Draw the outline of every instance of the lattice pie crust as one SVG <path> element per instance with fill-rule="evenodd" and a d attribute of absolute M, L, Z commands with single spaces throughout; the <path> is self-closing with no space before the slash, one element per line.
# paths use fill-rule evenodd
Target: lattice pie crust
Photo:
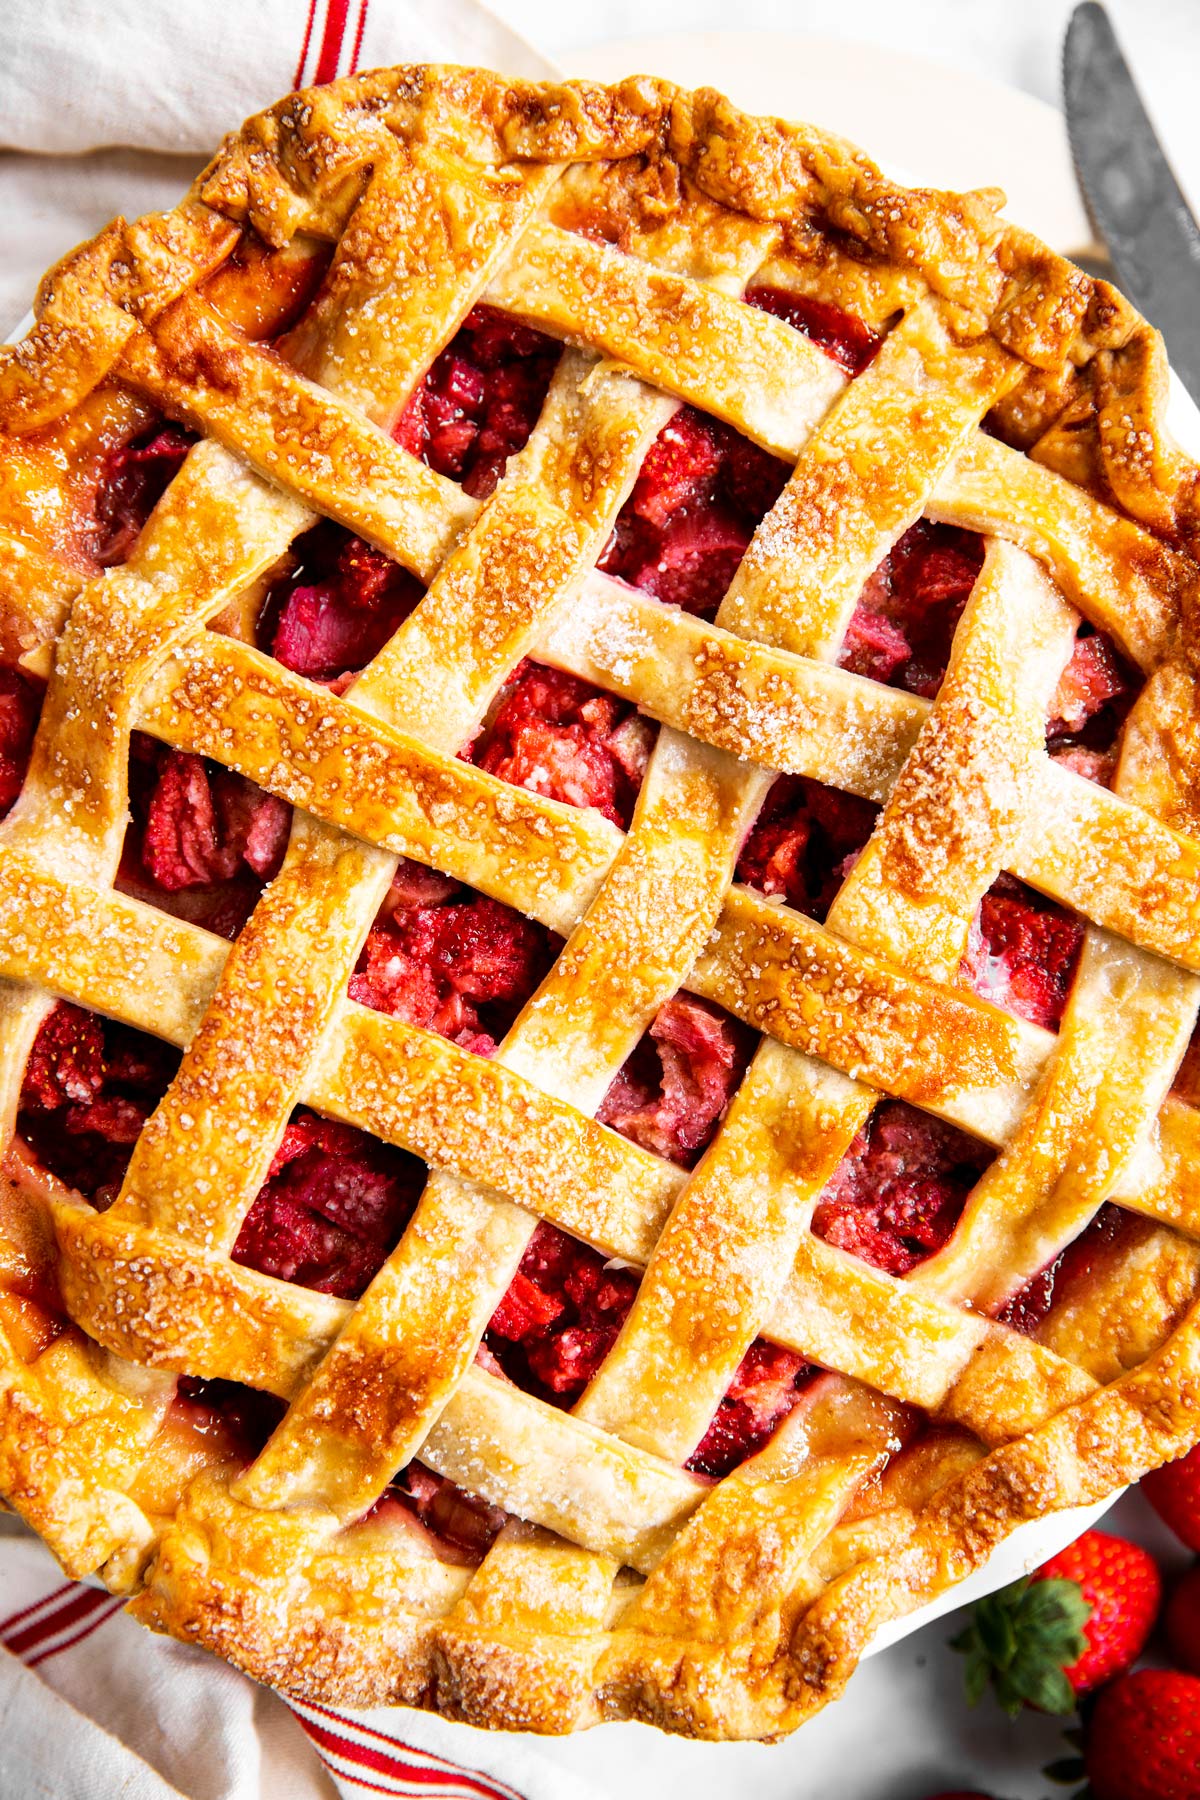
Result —
<path fill-rule="evenodd" d="M 291 96 L 234 135 L 174 212 L 111 226 L 46 277 L 34 332 L 0 356 L 0 654 L 50 675 L 27 784 L 0 832 L 0 1020 L 8 1139 L 28 1053 L 55 996 L 187 1048 L 110 1207 L 99 1212 L 12 1148 L 5 1166 L 0 1489 L 75 1575 L 98 1571 L 138 1617 L 311 1699 L 412 1702 L 487 1725 L 557 1732 L 628 1716 L 701 1737 L 779 1736 L 837 1694 L 876 1628 L 970 1572 L 1019 1522 L 1108 1494 L 1199 1438 L 1200 1117 L 1171 1087 L 1200 1003 L 1200 723 L 1192 652 L 1198 475 L 1163 432 L 1163 346 L 1121 299 L 997 217 L 1000 197 L 901 190 L 845 143 L 639 77 L 615 87 L 518 85 L 479 71 L 405 67 Z M 436 867 L 563 935 L 565 948 L 493 1059 L 348 999 L 346 983 L 399 855 Z M 115 889 L 133 729 L 233 769 L 298 808 L 285 861 L 234 944 Z M 297 1102 L 424 1157 L 434 1171 L 401 1241 L 357 1303 L 258 1273 L 229 1254 Z M 709 624 L 595 570 L 649 445 L 682 399 L 794 467 Z M 505 783 L 456 757 L 526 653 L 630 700 L 662 726 L 630 828 Z M 813 1203 L 882 1093 L 905 1100 L 997 1148 L 947 1245 L 901 1279 L 812 1234 Z M 317 517 L 354 531 L 427 583 L 426 596 L 345 693 L 308 681 L 212 621 L 252 593 Z M 482 505 L 389 435 L 428 367 L 479 299 L 567 343 L 534 433 Z M 473 1359 L 539 1218 L 646 1272 L 615 1347 L 573 1410 L 552 1407 Z M 593 1121 L 597 1104 L 656 1011 L 681 988 L 718 1004 L 764 1035 L 712 1147 L 690 1174 Z M 932 702 L 834 666 L 859 591 L 890 547 L 922 515 L 984 534 L 987 554 Z M 878 824 L 822 925 L 731 881 L 740 843 L 775 771 L 808 776 L 883 804 Z M 1087 920 L 1085 947 L 1057 1036 L 978 997 L 955 978 L 980 897 L 1007 870 Z M 135 397 L 201 433 L 124 564 L 92 576 L 69 548 L 88 432 Z M 1043 720 L 1083 614 L 1143 675 L 1111 791 L 1047 756 Z M 763 1449 L 716 1484 L 683 1468 L 758 1334 L 826 1369 Z M 411 1458 L 515 1516 L 472 1569 L 374 1503 Z M 289 1402 L 262 1454 L 238 1468 L 172 1428 L 176 1374 L 242 1382 Z M 994 1317 L 1111 1200 L 1145 1222 L 1031 1335 Z M 798 330 L 739 298 L 752 279 L 837 305 L 886 338 L 854 382 Z M 262 282 L 318 239 L 336 245 L 328 276 L 283 353 L 253 339 Z M 24 1278 L 50 1268 L 64 1317 L 50 1329 Z"/>

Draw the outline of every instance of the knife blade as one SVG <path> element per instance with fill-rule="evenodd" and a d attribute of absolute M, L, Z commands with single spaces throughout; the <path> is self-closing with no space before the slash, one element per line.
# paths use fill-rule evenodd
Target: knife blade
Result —
<path fill-rule="evenodd" d="M 1140 311 L 1163 332 L 1171 363 L 1194 399 L 1200 402 L 1200 231 L 1162 150 L 1103 5 L 1087 0 L 1072 13 L 1064 42 L 1063 87 L 1069 139 L 1084 196 L 1094 224 L 1108 248 L 1121 287 Z"/>

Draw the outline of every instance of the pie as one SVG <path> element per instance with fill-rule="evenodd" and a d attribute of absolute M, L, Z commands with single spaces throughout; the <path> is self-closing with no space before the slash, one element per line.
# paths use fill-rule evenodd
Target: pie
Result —
<path fill-rule="evenodd" d="M 1200 1439 L 1200 1054 L 1189 1046 L 1200 996 L 1199 474 L 1165 432 L 1162 342 L 1119 296 L 999 217 L 1002 196 L 899 189 L 843 142 L 653 80 L 536 86 L 473 70 L 403 66 L 291 96 L 232 135 L 175 211 L 109 227 L 45 278 L 35 329 L 0 360 L 0 955 L 5 1113 L 0 1490 L 74 1575 L 98 1574 L 140 1619 L 310 1700 L 416 1703 L 474 1723 L 556 1733 L 619 1717 L 702 1737 L 779 1737 L 839 1691 L 877 1629 L 969 1573 L 1021 1522 L 1101 1498 Z"/>

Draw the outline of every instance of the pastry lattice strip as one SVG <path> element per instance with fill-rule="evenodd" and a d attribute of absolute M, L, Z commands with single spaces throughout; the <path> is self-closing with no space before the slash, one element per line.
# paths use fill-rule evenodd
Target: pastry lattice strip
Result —
<path fill-rule="evenodd" d="M 332 424 L 345 431 L 358 449 L 371 453 L 375 460 L 364 465 L 383 478 L 376 484 L 379 492 L 371 501 L 372 511 L 364 511 L 359 500 L 336 494 L 322 488 L 319 468 L 314 464 L 307 464 L 303 456 L 296 454 L 292 456 L 293 468 L 299 470 L 299 478 L 289 482 L 277 456 L 251 444 L 244 438 L 240 416 L 225 411 L 207 395 L 208 404 L 202 408 L 194 395 L 181 396 L 177 383 L 177 371 L 169 369 L 163 374 L 163 357 L 169 365 L 173 350 L 177 355 L 189 329 L 198 332 L 207 349 L 213 353 L 228 349 L 228 334 L 217 320 L 205 317 L 199 308 L 199 303 L 186 298 L 178 303 L 173 317 L 156 325 L 153 332 L 153 343 L 144 335 L 125 345 L 125 368 L 145 387 L 166 397 L 172 409 L 188 414 L 190 408 L 194 408 L 193 415 L 218 436 L 225 436 L 230 446 L 246 454 L 276 480 L 284 477 L 284 484 L 296 487 L 302 500 L 311 504 L 315 499 L 319 504 L 320 510 L 342 520 L 389 548 L 394 548 L 400 536 L 413 525 L 413 502 L 422 503 L 423 518 L 437 520 L 442 497 L 436 490 L 436 483 L 420 472 L 418 464 L 409 469 L 400 461 L 404 453 L 393 453 L 391 447 L 384 448 L 369 438 L 363 438 L 357 419 L 343 409 L 334 419 L 329 418 L 332 410 L 329 402 L 304 390 L 286 373 L 280 375 L 276 367 L 268 366 L 260 352 L 239 352 L 239 361 L 229 363 L 235 377 L 232 385 L 236 388 L 241 382 L 240 396 L 260 399 L 264 394 L 281 403 L 286 399 L 290 418 L 300 419 L 304 430 L 319 444 L 322 431 Z M 1121 624 L 1107 616 L 1103 599 L 1092 597 L 1094 614 L 1099 622 L 1121 635 L 1127 647 L 1141 654 L 1142 661 L 1149 661 L 1160 651 L 1164 637 L 1169 629 L 1173 607 L 1178 597 L 1177 588 L 1182 573 L 1172 565 L 1164 553 L 1155 546 L 1157 552 L 1156 573 L 1161 583 L 1158 587 L 1150 581 L 1148 602 L 1140 610 L 1136 607 L 1123 611 Z M 727 915 L 724 930 L 727 941 L 730 931 L 734 931 L 734 955 L 723 964 L 719 955 L 715 960 L 715 968 L 712 978 L 714 985 L 719 989 L 723 980 L 728 984 L 730 964 L 736 969 L 737 930 L 739 919 L 747 923 L 747 942 L 750 933 L 761 921 L 761 908 L 747 898 L 735 895 L 727 905 Z M 990 449 L 964 452 L 967 470 L 960 478 L 960 490 L 969 490 L 972 477 L 977 482 L 971 501 L 984 512 L 989 504 L 995 507 L 994 488 L 990 502 L 988 485 Z M 440 561 L 454 534 L 455 522 L 452 518 L 450 535 L 439 537 L 436 532 L 416 537 L 407 552 L 407 559 L 414 561 L 422 573 L 430 573 Z M 654 374 L 656 347 L 652 344 L 642 350 L 643 363 L 653 367 L 639 366 L 636 356 L 627 355 L 623 357 L 638 374 Z M 537 226 L 531 248 L 544 256 L 547 244 L 554 249 L 554 228 Z M 933 510 L 946 510 L 947 503 L 939 499 L 936 484 L 918 496 L 918 511 L 922 502 L 929 504 Z M 814 1493 L 803 1500 L 801 1510 L 811 1518 L 820 1516 L 822 1503 Z M 881 541 L 884 548 L 897 529 L 895 521 L 889 519 L 882 540 L 873 539 L 868 532 L 866 541 L 873 544 L 876 555 Z M 569 245 L 573 267 L 578 267 L 581 258 L 587 264 L 592 247 L 579 251 L 577 239 Z M 28 897 L 37 881 L 45 878 L 42 870 L 21 872 L 26 885 L 23 891 Z M 525 1396 L 518 1399 L 508 1396 L 498 1399 L 493 1395 L 484 1403 L 519 1408 L 525 1404 Z M 844 1459 L 834 1457 L 837 1468 L 830 1472 L 838 1492 L 838 1481 L 848 1477 Z M 1037 1039 L 1040 1034 L 1016 1031 L 1013 1035 L 1024 1042 L 1026 1048 L 1040 1049 Z M 422 667 L 419 654 L 414 662 L 410 656 L 408 665 L 415 680 L 420 681 L 427 672 Z M 638 834 L 636 830 L 620 855 L 627 857 L 638 854 Z M 468 522 L 470 511 L 464 504 L 458 503 L 457 525 L 460 532 Z M 488 1385 L 485 1377 L 473 1375 L 466 1378 L 463 1388 L 477 1388 L 482 1384 L 486 1392 Z M 672 980 L 677 986 L 687 978 L 688 969 L 686 961 L 672 973 Z M 607 852 L 610 860 L 615 847 L 610 834 L 608 843 L 600 842 L 596 847 L 601 854 Z M 135 903 L 125 903 L 126 910 L 122 923 L 136 920 Z M 573 1442 L 578 1442 L 580 1427 L 576 1424 L 568 1425 L 564 1422 L 563 1429 L 571 1435 Z M 121 910 L 118 903 L 99 897 L 97 903 L 101 908 Z M 159 661 L 165 661 L 165 655 L 172 648 L 168 646 L 156 646 L 156 655 Z M 208 754 L 214 754 L 222 761 L 220 750 L 205 742 L 202 746 Z M 276 434 L 276 441 L 288 445 L 288 432 L 285 428 Z M 542 807 L 541 814 L 555 824 L 553 809 Z M 103 886 L 103 872 L 98 866 L 90 871 Z M 858 587 L 847 587 L 847 598 L 852 605 Z M 598 347 L 612 352 L 612 344 L 599 337 Z M 1030 1080 L 1039 1059 L 1035 1056 L 1028 1064 Z M 469 556 L 472 539 L 468 536 L 463 544 L 464 554 Z M 419 641 L 419 629 L 408 634 L 408 642 Z M 1183 982 L 1186 978 L 1169 975 L 1167 984 Z M 1088 528 L 1097 528 L 1097 521 L 1090 515 L 1086 521 Z M 763 333 L 761 342 L 774 346 L 769 333 Z M 647 278 L 640 272 L 632 279 L 645 285 Z M 343 1015 L 350 1017 L 349 1005 L 343 1002 L 340 1007 Z M 293 1084 L 292 1097 L 300 1092 L 299 1077 Z M 986 1016 L 986 1009 L 976 1008 L 975 1019 Z M 1169 841 L 1160 835 L 1152 841 L 1161 846 Z M 493 297 L 503 297 L 504 290 L 502 285 L 498 290 L 493 289 Z M 1183 1114 L 1186 1109 L 1170 1108 L 1170 1115 Z M 420 374 L 420 367 L 406 372 L 413 378 Z M 1079 566 L 1078 545 L 1071 545 L 1076 554 L 1076 572 Z M 1032 481 L 1045 485 L 1041 471 Z M 293 441 L 290 452 L 297 452 L 303 447 Z M 644 1549 L 636 1557 L 643 1565 L 646 1553 Z M 691 628 L 682 624 L 679 633 L 681 637 Z M 1028 512 L 1036 512 L 1036 500 L 1027 507 Z M 847 583 L 853 583 L 853 568 L 846 576 Z M 254 947 L 252 939 L 245 954 L 252 955 Z M 318 1057 L 318 1047 L 314 1041 L 311 1054 Z M 396 395 L 403 395 L 402 383 L 396 387 Z M 689 293 L 689 298 L 697 304 L 704 303 Z M 606 1134 L 596 1132 L 595 1138 L 602 1141 Z M 802 1286 L 801 1298 L 811 1298 Z M 623 349 L 627 352 L 630 345 L 622 338 Z M 732 307 L 738 304 L 730 300 L 721 303 Z M 438 700 L 444 699 L 444 692 L 430 689 L 438 693 Z M 799 540 L 793 538 L 790 548 L 795 549 Z M 172 697 L 179 689 L 171 686 L 169 693 Z M 404 652 L 401 648 L 399 663 L 404 664 Z M 803 935 L 803 928 L 794 928 L 799 933 L 798 942 Z M 685 750 L 685 757 L 690 759 L 695 753 Z M 1063 568 L 1056 566 L 1056 571 L 1062 579 Z M 377 176 L 367 194 L 372 192 L 378 180 Z M 716 893 L 716 904 L 720 905 L 721 893 Z M 1094 549 L 1093 541 L 1089 539 L 1086 547 Z M 574 329 L 577 321 L 562 328 Z M 709 735 L 702 731 L 696 734 L 702 738 Z M 643 1472 L 648 1480 L 650 1472 L 643 1467 Z M 1150 1114 L 1143 1122 L 1143 1129 L 1149 1122 Z M 223 1235 L 228 1238 L 228 1220 Z M 853 1480 L 855 1471 L 849 1470 L 849 1478 Z M 768 659 L 764 656 L 763 665 L 769 667 Z M 722 298 L 714 294 L 714 304 Z M 496 678 L 503 679 L 506 668 Z M 769 760 L 769 766 L 776 766 L 773 758 Z M 316 1297 L 306 1295 L 306 1303 Z M 731 1503 L 739 1497 L 731 1493 Z M 674 392 L 684 392 L 677 385 Z M 602 1455 L 602 1449 L 597 1447 L 597 1455 Z M 757 324 L 747 330 L 758 330 Z M 652 1159 L 645 1159 L 648 1165 L 652 1165 Z M 1097 804 L 1102 809 L 1105 803 L 1101 801 Z M 763 542 L 762 533 L 756 543 Z M 427 164 L 422 173 L 429 173 Z M 669 736 L 666 740 L 668 748 L 671 742 Z M 652 1522 L 647 1514 L 647 1526 Z M 1022 468 L 1034 466 L 1021 464 Z M 721 411 L 719 404 L 714 410 Z M 614 1543 L 613 1550 L 620 1548 Z M 756 553 L 752 547 L 752 558 Z"/>

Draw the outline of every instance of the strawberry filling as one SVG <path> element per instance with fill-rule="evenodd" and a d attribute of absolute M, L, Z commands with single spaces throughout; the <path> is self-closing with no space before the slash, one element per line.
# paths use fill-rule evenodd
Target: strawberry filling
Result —
<path fill-rule="evenodd" d="M 142 733 L 132 734 L 129 777 L 131 822 L 127 831 L 117 882 L 118 889 L 230 939 L 237 937 L 266 884 L 278 872 L 287 845 L 292 808 L 239 775 L 197 755 L 172 749 Z"/>
<path fill-rule="evenodd" d="M 821 921 L 869 837 L 879 810 L 874 804 L 802 777 L 780 777 L 773 785 L 743 847 L 734 878 Z M 1082 920 L 1007 874 L 1001 874 L 983 899 L 971 926 L 959 977 L 980 996 L 1038 1025 L 1056 1031 L 1065 1008 L 1083 940 Z"/>
<path fill-rule="evenodd" d="M 637 1291 L 639 1276 L 545 1222 L 538 1225 L 519 1267 L 487 1330 L 484 1357 L 517 1385 L 552 1404 L 569 1407 L 593 1379 L 615 1341 Z M 762 1446 L 794 1404 L 811 1369 L 796 1354 L 759 1339 L 749 1348 L 704 1438 L 687 1466 L 695 1472 L 720 1477 Z"/>
<path fill-rule="evenodd" d="M 66 1002 L 58 1002 L 41 1025 L 25 1069 L 18 1113 L 18 1131 L 46 1170 L 103 1208 L 115 1199 L 140 1131 L 170 1082 L 180 1059 L 177 1051 L 147 1035 Z"/>
<path fill-rule="evenodd" d="M 288 1126 L 265 1181 L 243 1223 L 231 1259 L 274 1277 L 347 1299 L 359 1297 L 402 1235 L 425 1183 L 425 1167 L 417 1158 L 356 1129 L 299 1108 Z"/>
<path fill-rule="evenodd" d="M 1079 629 L 1071 658 L 1063 672 L 1050 707 L 1046 741 L 1052 757 L 1087 778 L 1107 786 L 1115 769 L 1117 740 L 1140 686 L 1140 676 L 1124 659 L 1108 637 L 1085 623 Z"/>
<path fill-rule="evenodd" d="M 628 827 L 654 739 L 654 728 L 630 705 L 575 677 L 526 660 L 515 671 L 512 682 L 488 725 L 466 753 L 474 764 L 503 780 L 573 806 L 594 806 L 617 825 Z"/>
<path fill-rule="evenodd" d="M 595 1117 L 648 1150 L 691 1169 L 711 1140 L 746 1069 L 756 1039 L 751 1030 L 711 1003 L 682 993 L 665 1004 L 612 1083 Z"/>
<path fill-rule="evenodd" d="M 666 602 L 708 619 L 714 615 L 761 519 L 774 505 L 790 474 L 789 467 L 725 425 L 684 405 L 663 428 L 649 452 L 598 566 Z M 856 673 L 921 694 L 935 693 L 945 670 L 955 627 L 982 564 L 983 542 L 972 533 L 920 520 L 900 539 L 868 581 L 847 632 L 839 663 Z M 746 298 L 806 334 L 853 377 L 869 364 L 883 340 L 859 321 L 826 303 L 763 286 L 748 290 Z"/>
<path fill-rule="evenodd" d="M 668 421 L 648 451 L 632 491 L 599 562 L 599 567 L 662 600 L 705 618 L 713 617 L 759 522 L 778 497 L 790 473 L 789 468 L 724 424 L 685 405 Z"/>
<path fill-rule="evenodd" d="M 100 567 L 109 567 L 127 560 L 150 514 L 178 470 L 196 438 L 195 434 L 170 421 L 159 421 L 109 453 L 97 488 L 91 549 Z"/>
<path fill-rule="evenodd" d="M 363 1004 L 433 1031 L 478 1054 L 490 1055 L 553 962 L 559 941 L 552 932 L 499 902 L 412 862 L 402 862 L 369 934 L 349 985 L 350 996 Z"/>
<path fill-rule="evenodd" d="M 734 878 L 769 896 L 777 896 L 810 917 L 823 921 L 835 896 L 873 830 L 879 809 L 875 804 L 805 777 L 783 775 L 774 782 L 742 848 Z"/>
<path fill-rule="evenodd" d="M 393 431 L 397 443 L 444 476 L 460 482 L 470 495 L 483 500 L 495 489 L 509 458 L 526 444 L 540 413 L 562 346 L 555 340 L 485 305 L 474 306 L 451 343 L 438 355 Z"/>
<path fill-rule="evenodd" d="M 318 1117 L 302 1107 L 288 1126 L 264 1184 L 242 1226 L 232 1258 L 273 1276 L 350 1299 L 361 1293 L 398 1239 L 424 1184 L 424 1167 L 417 1159 L 354 1128 Z M 59 1002 L 43 1022 L 25 1069 L 17 1128 L 44 1168 L 103 1210 L 115 1200 L 139 1134 L 179 1066 L 179 1052 L 155 1039 L 66 1002 Z"/>
<path fill-rule="evenodd" d="M 551 1225 L 538 1224 L 518 1270 L 491 1320 L 484 1342 L 506 1375 L 522 1388 L 558 1405 L 570 1405 L 593 1377 L 614 1342 L 633 1300 L 639 1282 L 635 1273 L 622 1267 L 610 1268 L 602 1256 Z"/>
<path fill-rule="evenodd" d="M 900 1276 L 945 1245 L 952 1233 L 969 1192 L 994 1155 L 988 1147 L 955 1128 L 900 1101 L 888 1100 L 878 1104 L 819 1197 L 812 1224 L 815 1235 L 891 1274 Z"/>
<path fill-rule="evenodd" d="M 959 977 L 979 995 L 1047 1029 L 1056 1030 L 1061 1022 L 1082 945 L 1084 926 L 1079 918 L 1012 877 L 1002 874 L 984 897 L 971 929 Z"/>
<path fill-rule="evenodd" d="M 413 610 L 424 592 L 418 580 L 393 560 L 335 524 L 323 521 L 298 539 L 292 552 L 299 562 L 286 577 L 274 583 L 258 620 L 257 642 L 287 668 L 341 691 L 350 677 L 372 660 Z"/>
<path fill-rule="evenodd" d="M 974 533 L 920 519 L 903 534 L 868 580 L 850 622 L 838 661 L 841 667 L 881 683 L 927 697 L 935 696 L 944 676 L 956 627 L 983 562 L 984 542 Z"/>
<path fill-rule="evenodd" d="M 19 669 L 0 664 L 0 817 L 7 815 L 19 794 L 26 775 L 44 693 L 42 684 Z"/>
<path fill-rule="evenodd" d="M 692 1472 L 721 1479 L 751 1455 L 763 1448 L 779 1424 L 788 1416 L 816 1371 L 796 1353 L 760 1339 L 751 1344 L 702 1441 L 686 1465 Z"/>
<path fill-rule="evenodd" d="M 768 285 L 758 284 L 747 289 L 744 296 L 746 302 L 779 318 L 809 338 L 853 378 L 864 371 L 881 348 L 883 339 L 854 316 L 827 302 Z"/>

